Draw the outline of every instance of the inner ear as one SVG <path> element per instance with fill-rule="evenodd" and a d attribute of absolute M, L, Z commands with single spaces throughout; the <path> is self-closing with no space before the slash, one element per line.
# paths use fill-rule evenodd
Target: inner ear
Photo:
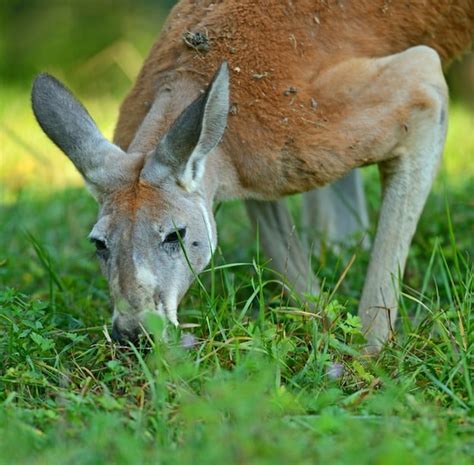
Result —
<path fill-rule="evenodd" d="M 229 108 L 229 77 L 228 66 L 225 61 L 220 67 L 205 92 L 193 101 L 180 115 L 174 122 L 161 140 L 152 156 L 143 170 L 143 177 L 152 182 L 163 174 L 167 176 L 172 175 L 182 187 L 189 191 L 195 190 L 204 173 L 205 161 L 210 152 L 215 148 L 222 138 L 226 127 Z"/>

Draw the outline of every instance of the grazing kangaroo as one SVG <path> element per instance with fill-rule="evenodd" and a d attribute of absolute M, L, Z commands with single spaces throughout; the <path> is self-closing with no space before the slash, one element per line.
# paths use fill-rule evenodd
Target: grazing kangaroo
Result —
<path fill-rule="evenodd" d="M 442 69 L 472 43 L 474 28 L 474 4 L 472 0 L 434 0 L 414 1 L 362 0 L 355 2 L 340 0 L 182 0 L 174 7 L 133 88 L 121 107 L 113 144 L 105 140 L 88 113 L 64 86 L 47 74 L 38 75 L 32 90 L 33 112 L 44 131 L 71 159 L 100 205 L 99 218 L 90 235 L 108 281 L 114 305 L 113 336 L 118 339 L 135 339 L 146 312 L 155 312 L 177 325 L 177 306 L 196 275 L 207 265 L 218 242 L 212 208 L 214 200 L 245 198 L 251 219 L 259 225 L 263 245 L 276 270 L 287 274 L 288 282 L 299 292 L 317 292 L 317 286 L 298 238 L 293 234 L 292 221 L 281 197 L 304 192 L 304 209 L 309 212 L 307 225 L 339 239 L 367 223 L 362 187 L 356 168 L 376 163 L 380 168 L 383 196 L 377 231 L 359 308 L 369 347 L 376 352 L 389 337 L 397 314 L 397 279 L 404 269 L 411 240 L 437 170 L 443 150 L 447 124 L 448 92 Z"/>

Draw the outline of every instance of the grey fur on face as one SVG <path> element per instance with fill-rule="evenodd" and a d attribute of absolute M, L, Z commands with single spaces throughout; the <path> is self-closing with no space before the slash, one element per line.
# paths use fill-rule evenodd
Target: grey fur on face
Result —
<path fill-rule="evenodd" d="M 217 238 L 211 203 L 202 185 L 206 159 L 222 138 L 226 126 L 229 103 L 229 77 L 227 64 L 223 63 L 205 92 L 201 95 L 182 112 L 164 135 L 155 150 L 149 155 L 137 152 L 127 154 L 118 147 L 105 139 L 86 110 L 71 93 L 56 79 L 46 74 L 39 75 L 33 84 L 32 97 L 33 110 L 40 125 L 53 142 L 71 159 L 99 201 L 100 211 L 98 220 L 89 237 L 96 247 L 102 270 L 108 280 L 114 308 L 114 334 L 132 336 L 139 332 L 146 313 L 155 312 L 177 326 L 177 306 L 197 274 L 207 265 L 217 244 Z"/>

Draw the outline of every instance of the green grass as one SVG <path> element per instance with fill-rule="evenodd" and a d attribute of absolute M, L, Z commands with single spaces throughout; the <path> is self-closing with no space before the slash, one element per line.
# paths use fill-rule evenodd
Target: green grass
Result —
<path fill-rule="evenodd" d="M 69 162 L 42 135 L 29 112 L 27 92 L 10 88 L 0 95 L 3 200 L 0 213 L 0 464 L 270 464 L 472 464 L 474 460 L 474 326 L 473 305 L 474 169 L 470 160 L 474 151 L 473 116 L 460 107 L 452 108 L 451 126 L 443 167 L 423 215 L 409 255 L 397 339 L 374 361 L 358 354 L 361 338 L 358 319 L 354 316 L 368 258 L 366 253 L 344 249 L 339 256 L 326 252 L 314 266 L 324 284 L 323 300 L 328 320 L 308 315 L 284 300 L 263 257 L 258 258 L 256 242 L 239 203 L 230 203 L 219 210 L 220 245 L 213 268 L 202 274 L 205 290 L 195 284 L 181 305 L 180 318 L 187 327 L 170 332 L 167 344 L 160 340 L 161 322 L 149 321 L 157 342 L 154 350 L 119 349 L 107 340 L 110 315 L 107 287 L 86 237 L 95 220 L 96 208 Z M 86 102 L 106 134 L 110 136 L 118 101 L 113 95 Z M 379 202 L 376 170 L 369 168 L 366 175 L 371 215 L 374 221 Z M 356 259 L 335 294 L 331 293 L 355 252 Z M 185 348 L 181 341 L 190 340 L 193 333 L 195 345 Z M 296 211 L 298 199 L 291 200 Z"/>

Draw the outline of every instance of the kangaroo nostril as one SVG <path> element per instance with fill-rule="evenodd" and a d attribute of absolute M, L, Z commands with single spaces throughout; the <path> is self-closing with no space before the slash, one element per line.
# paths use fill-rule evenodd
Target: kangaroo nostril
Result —
<path fill-rule="evenodd" d="M 111 335 L 113 341 L 122 344 L 128 342 L 136 343 L 138 340 L 139 332 L 140 332 L 139 328 L 131 329 L 133 330 L 120 328 L 118 321 L 114 321 L 112 327 L 112 331 Z"/>
<path fill-rule="evenodd" d="M 117 342 L 121 342 L 122 338 L 122 336 L 118 327 L 118 326 L 117 322 L 114 322 L 112 326 L 112 331 L 111 336 L 113 341 Z"/>

